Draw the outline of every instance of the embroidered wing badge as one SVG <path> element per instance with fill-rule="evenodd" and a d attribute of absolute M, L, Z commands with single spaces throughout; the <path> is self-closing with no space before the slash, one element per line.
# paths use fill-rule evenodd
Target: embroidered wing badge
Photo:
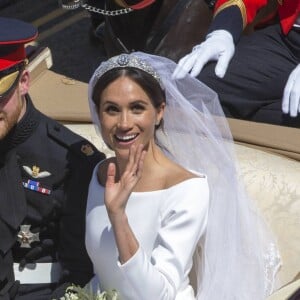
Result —
<path fill-rule="evenodd" d="M 34 165 L 32 168 L 32 169 L 28 166 L 24 166 L 26 165 L 22 166 L 23 168 L 26 172 L 28 174 L 32 177 L 35 178 L 43 178 L 47 177 L 51 175 L 51 173 L 47 171 L 41 171 L 40 173 L 40 169 L 39 167 Z"/>

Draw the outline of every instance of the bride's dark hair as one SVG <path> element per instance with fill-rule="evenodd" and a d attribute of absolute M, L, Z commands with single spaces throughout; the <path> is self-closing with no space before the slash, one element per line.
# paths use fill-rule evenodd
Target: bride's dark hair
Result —
<path fill-rule="evenodd" d="M 103 90 L 111 83 L 117 79 L 124 76 L 129 78 L 139 85 L 143 89 L 150 99 L 154 107 L 157 108 L 165 101 L 165 95 L 164 91 L 161 87 L 156 79 L 145 71 L 132 67 L 125 68 L 115 68 L 108 71 L 99 78 L 93 90 L 92 98 L 97 108 L 99 108 L 99 104 Z"/>

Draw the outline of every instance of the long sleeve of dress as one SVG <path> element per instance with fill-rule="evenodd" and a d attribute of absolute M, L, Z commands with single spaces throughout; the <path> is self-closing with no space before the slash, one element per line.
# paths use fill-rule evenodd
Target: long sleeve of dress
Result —
<path fill-rule="evenodd" d="M 123 265 L 119 264 L 117 251 L 111 227 L 107 218 L 105 209 L 101 199 L 101 188 L 98 184 L 97 189 L 91 181 L 88 203 L 87 214 L 86 244 L 88 252 L 91 258 L 102 290 L 115 288 L 121 294 L 121 299 L 140 300 L 160 300 L 175 299 L 177 294 L 189 285 L 188 275 L 192 266 L 192 258 L 198 242 L 205 231 L 207 220 L 209 197 L 207 178 L 195 178 L 183 182 L 166 190 L 141 193 L 132 193 L 126 209 L 130 225 L 139 242 L 140 247 L 133 257 Z"/>

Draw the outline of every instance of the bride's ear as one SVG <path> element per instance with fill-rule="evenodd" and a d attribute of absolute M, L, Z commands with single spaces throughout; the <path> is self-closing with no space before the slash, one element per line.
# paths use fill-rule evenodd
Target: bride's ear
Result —
<path fill-rule="evenodd" d="M 156 126 L 160 125 L 161 121 L 163 118 L 164 113 L 166 104 L 165 102 L 162 102 L 158 108 L 157 110 L 156 125 Z"/>

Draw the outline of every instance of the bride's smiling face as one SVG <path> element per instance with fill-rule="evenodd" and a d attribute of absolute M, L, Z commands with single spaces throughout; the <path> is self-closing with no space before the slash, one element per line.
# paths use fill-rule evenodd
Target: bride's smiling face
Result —
<path fill-rule="evenodd" d="M 100 121 L 103 140 L 110 148 L 114 150 L 117 155 L 127 158 L 129 153 L 130 146 L 134 144 L 136 145 L 143 144 L 146 148 L 149 144 L 154 142 L 155 126 L 160 123 L 162 118 L 165 104 L 163 103 L 157 108 L 153 107 L 153 103 L 141 86 L 127 76 L 121 76 L 112 82 L 103 90 L 101 94 L 98 112 Z"/>

